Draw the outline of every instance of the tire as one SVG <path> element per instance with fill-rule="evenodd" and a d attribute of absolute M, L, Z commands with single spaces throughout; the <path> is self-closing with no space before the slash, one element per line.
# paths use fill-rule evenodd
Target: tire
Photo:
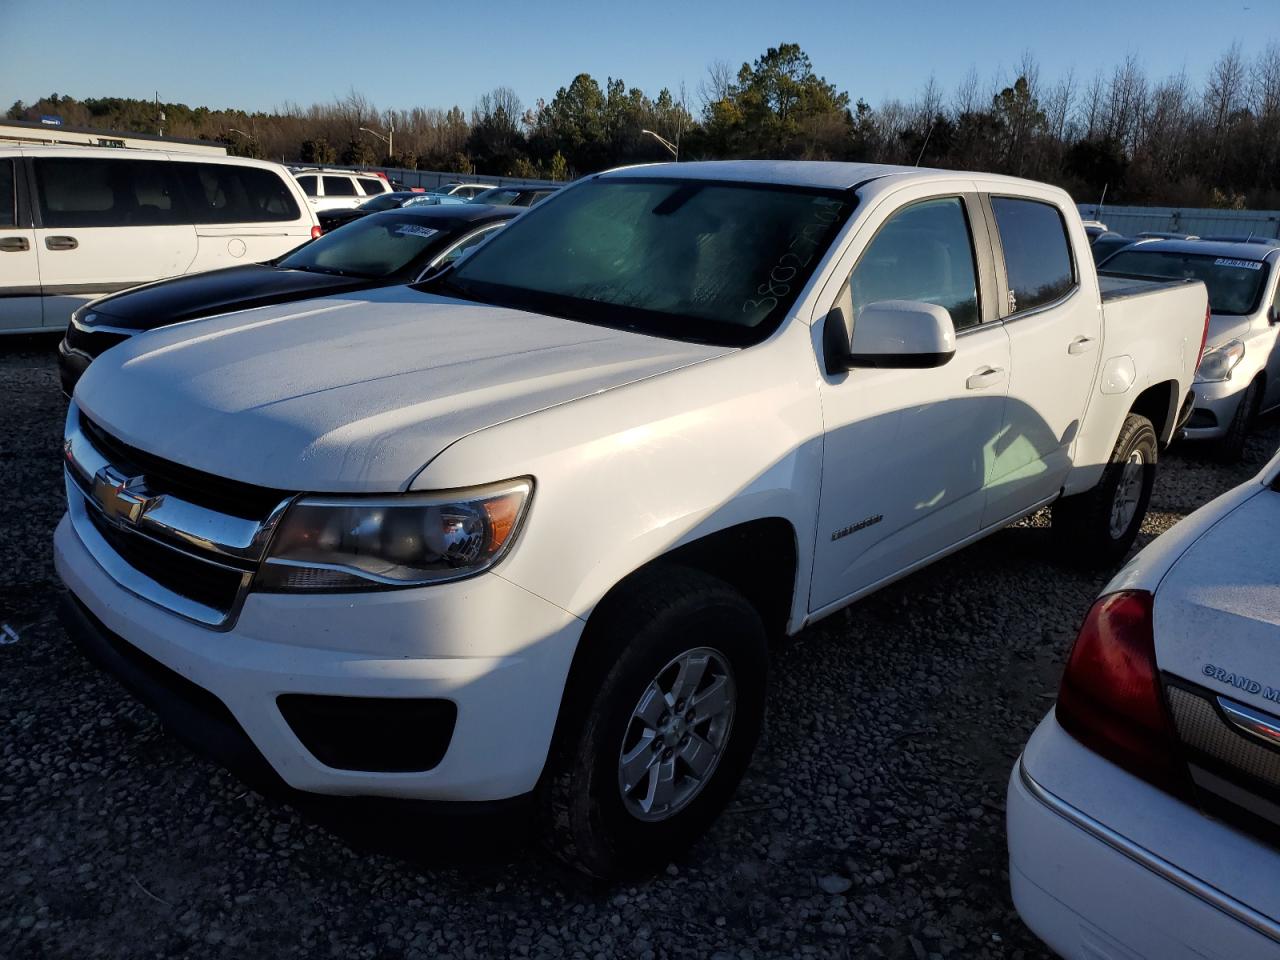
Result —
<path fill-rule="evenodd" d="M 1130 413 L 1126 418 L 1098 485 L 1087 492 L 1059 500 L 1052 508 L 1052 528 L 1058 545 L 1072 561 L 1088 566 L 1109 566 L 1121 560 L 1131 549 L 1146 513 L 1153 485 L 1158 454 L 1158 439 L 1152 423 L 1144 416 Z"/>
<path fill-rule="evenodd" d="M 600 880 L 642 875 L 660 868 L 697 839 L 729 801 L 750 761 L 763 722 L 768 656 L 765 628 L 757 612 L 740 593 L 721 580 L 693 569 L 671 566 L 644 570 L 593 613 L 569 680 L 548 764 L 538 788 L 539 818 L 544 840 L 552 853 L 576 869 Z M 683 665 L 695 668 L 703 663 L 702 679 L 693 700 L 702 699 L 706 719 L 697 715 L 689 728 L 701 738 L 676 741 L 682 732 L 670 704 L 651 690 L 652 683 L 674 694 Z M 624 798 L 623 756 L 634 757 L 632 791 Z M 713 714 L 710 708 L 721 703 L 719 693 L 729 692 L 730 708 Z M 645 796 L 669 772 L 662 785 L 663 793 Z M 701 779 L 692 776 L 691 760 L 703 770 Z"/>
<path fill-rule="evenodd" d="M 1258 413 L 1262 395 L 1262 383 L 1259 378 L 1255 378 L 1242 396 L 1225 435 L 1218 442 L 1215 450 L 1216 458 L 1223 463 L 1239 463 L 1243 458 L 1248 434 Z"/>

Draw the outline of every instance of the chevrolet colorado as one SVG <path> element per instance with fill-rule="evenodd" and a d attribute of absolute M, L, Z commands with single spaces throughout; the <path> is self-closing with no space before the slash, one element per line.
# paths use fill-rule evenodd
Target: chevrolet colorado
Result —
<path fill-rule="evenodd" d="M 149 331 L 104 353 L 76 386 L 65 441 L 68 512 L 55 533 L 56 565 L 69 590 L 65 620 L 85 651 L 154 706 L 178 733 L 234 767 L 257 770 L 301 791 L 461 802 L 534 797 L 551 849 L 587 873 L 605 877 L 658 866 L 698 835 L 730 798 L 751 757 L 764 712 L 768 636 L 793 632 L 1049 503 L 1063 550 L 1105 564 L 1129 551 L 1146 509 L 1159 448 L 1179 428 L 1206 333 L 1206 289 L 1196 282 L 1098 281 L 1077 210 L 1063 190 L 1002 176 L 853 164 L 748 161 L 651 165 L 590 176 L 539 204 L 449 270 L 427 282 L 250 310 Z"/>

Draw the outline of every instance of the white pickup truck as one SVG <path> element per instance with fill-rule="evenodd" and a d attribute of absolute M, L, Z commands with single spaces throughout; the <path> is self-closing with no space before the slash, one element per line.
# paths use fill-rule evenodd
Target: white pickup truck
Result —
<path fill-rule="evenodd" d="M 1069 196 L 1048 186 L 996 176 L 868 165 L 753 161 L 656 165 L 593 175 L 541 203 L 427 286 L 390 288 L 191 321 L 135 337 L 97 360 L 77 387 L 65 430 L 68 513 L 55 532 L 56 565 L 69 590 L 64 619 L 84 650 L 148 701 L 180 735 L 239 770 L 309 792 L 477 802 L 533 797 L 554 851 L 600 877 L 660 865 L 705 828 L 734 791 L 762 728 L 769 636 L 793 633 L 866 594 L 1051 502 L 1064 549 L 1109 564 L 1129 550 L 1145 512 L 1158 451 L 1183 415 L 1207 325 L 1203 284 L 1127 282 L 1100 292 L 1084 230 Z"/>

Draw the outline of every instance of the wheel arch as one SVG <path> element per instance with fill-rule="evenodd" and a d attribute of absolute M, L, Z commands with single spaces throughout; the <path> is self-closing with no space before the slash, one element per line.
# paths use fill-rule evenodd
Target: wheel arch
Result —
<path fill-rule="evenodd" d="M 1167 380 L 1147 387 L 1135 399 L 1128 412 L 1146 417 L 1152 424 L 1161 447 L 1166 446 L 1172 441 L 1181 399 L 1179 395 L 1178 384 L 1175 380 Z"/>

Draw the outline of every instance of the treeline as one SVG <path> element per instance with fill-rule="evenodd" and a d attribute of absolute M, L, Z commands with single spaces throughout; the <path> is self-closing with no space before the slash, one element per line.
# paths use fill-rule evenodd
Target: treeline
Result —
<path fill-rule="evenodd" d="M 232 152 L 293 162 L 367 164 L 562 179 L 616 165 L 670 158 L 668 143 L 685 159 L 755 157 L 853 160 L 993 171 L 1058 183 L 1082 201 L 1097 200 L 1105 189 L 1108 202 L 1280 209 L 1280 44 L 1273 43 L 1251 60 L 1236 45 L 1221 55 L 1199 85 L 1185 74 L 1150 79 L 1135 56 L 1088 79 L 1069 74 L 1048 81 L 1028 54 L 1005 76 L 985 80 L 973 69 L 954 90 L 946 91 L 932 77 L 912 100 L 890 100 L 875 106 L 838 89 L 817 73 L 807 55 L 795 44 L 782 44 L 735 71 L 725 64 L 712 64 L 691 105 L 685 90 L 661 90 L 655 98 L 612 77 L 602 84 L 582 73 L 549 100 L 527 106 L 506 86 L 482 95 L 472 108 L 381 110 L 355 91 L 335 103 L 254 113 L 163 103 L 165 134 L 222 141 Z M 77 100 L 54 94 L 33 104 L 15 103 L 7 115 L 18 120 L 59 113 L 69 125 L 155 133 L 159 125 L 156 103 L 117 98 Z M 360 128 L 393 134 L 393 146 Z"/>

